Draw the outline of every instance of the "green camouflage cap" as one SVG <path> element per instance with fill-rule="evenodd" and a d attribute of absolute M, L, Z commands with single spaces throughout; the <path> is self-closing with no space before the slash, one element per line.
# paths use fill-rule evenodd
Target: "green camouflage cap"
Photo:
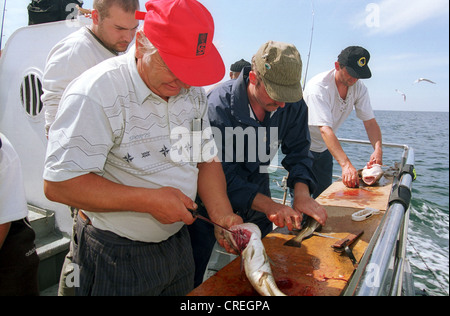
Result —
<path fill-rule="evenodd" d="M 270 41 L 261 46 L 255 56 L 255 66 L 265 86 L 267 93 L 273 100 L 281 102 L 292 103 L 300 101 L 303 97 L 301 83 L 302 63 L 300 54 L 294 45 L 280 42 Z"/>

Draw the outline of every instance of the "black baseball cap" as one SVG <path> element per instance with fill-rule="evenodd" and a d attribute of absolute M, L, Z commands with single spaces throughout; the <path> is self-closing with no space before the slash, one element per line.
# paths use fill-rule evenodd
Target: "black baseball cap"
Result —
<path fill-rule="evenodd" d="M 353 77 L 359 79 L 366 79 L 371 78 L 372 75 L 368 65 L 370 58 L 370 54 L 367 50 L 362 47 L 358 46 L 351 46 L 346 48 L 342 51 L 338 57 L 338 62 L 344 66 L 345 66 L 349 74 Z"/>
<path fill-rule="evenodd" d="M 234 63 L 230 66 L 230 71 L 235 72 L 241 72 L 244 67 L 246 67 L 251 66 L 250 62 L 247 61 L 243 59 L 240 60 Z"/>

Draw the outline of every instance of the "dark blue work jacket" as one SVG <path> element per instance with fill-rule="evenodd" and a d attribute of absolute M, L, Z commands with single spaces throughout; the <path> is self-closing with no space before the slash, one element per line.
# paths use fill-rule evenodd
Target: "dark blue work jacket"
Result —
<path fill-rule="evenodd" d="M 313 159 L 310 153 L 310 136 L 308 126 L 308 109 L 306 103 L 302 100 L 295 103 L 287 103 L 284 108 L 279 108 L 273 113 L 267 113 L 263 123 L 252 118 L 247 93 L 248 75 L 251 67 L 245 67 L 238 79 L 228 81 L 214 88 L 208 95 L 208 114 L 214 134 L 226 179 L 228 193 L 232 206 L 235 211 L 245 212 L 250 209 L 254 198 L 258 192 L 270 197 L 269 174 L 265 170 L 280 146 L 283 157 L 281 164 L 289 172 L 288 187 L 292 189 L 298 181 L 307 184 L 312 193 L 317 185 L 312 170 Z M 238 138 L 244 134 L 243 146 L 237 146 Z M 234 143 L 230 149 L 231 139 L 225 135 L 232 135 Z M 278 160 L 273 162 L 278 165 Z M 229 132 L 234 131 L 234 135 Z"/>

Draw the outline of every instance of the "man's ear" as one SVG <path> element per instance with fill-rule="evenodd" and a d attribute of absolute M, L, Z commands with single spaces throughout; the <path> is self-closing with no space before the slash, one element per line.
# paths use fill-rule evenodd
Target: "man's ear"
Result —
<path fill-rule="evenodd" d="M 254 85 L 258 84 L 257 83 L 257 78 L 256 74 L 253 70 L 249 72 L 249 82 Z"/>
<path fill-rule="evenodd" d="M 142 36 L 144 36 L 146 35 L 142 33 L 144 32 L 139 31 L 137 32 L 136 33 L 136 38 L 135 42 L 136 48 L 135 56 L 138 60 L 139 59 L 143 57 L 143 53 L 141 52 L 142 44 L 141 45 Z"/>
<path fill-rule="evenodd" d="M 339 62 L 335 62 L 335 70 L 337 71 L 341 70 L 340 63 Z"/>
<path fill-rule="evenodd" d="M 98 10 L 94 9 L 91 12 L 91 17 L 94 25 L 98 25 L 99 23 L 99 15 Z"/>

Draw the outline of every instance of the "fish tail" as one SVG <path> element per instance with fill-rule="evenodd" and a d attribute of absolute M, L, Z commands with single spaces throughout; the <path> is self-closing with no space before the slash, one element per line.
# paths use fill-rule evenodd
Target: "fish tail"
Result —
<path fill-rule="evenodd" d="M 263 293 L 259 293 L 266 296 L 288 296 L 282 292 L 281 291 L 277 286 L 275 281 L 272 275 L 266 272 L 264 273 L 263 273 L 259 282 Z"/>

